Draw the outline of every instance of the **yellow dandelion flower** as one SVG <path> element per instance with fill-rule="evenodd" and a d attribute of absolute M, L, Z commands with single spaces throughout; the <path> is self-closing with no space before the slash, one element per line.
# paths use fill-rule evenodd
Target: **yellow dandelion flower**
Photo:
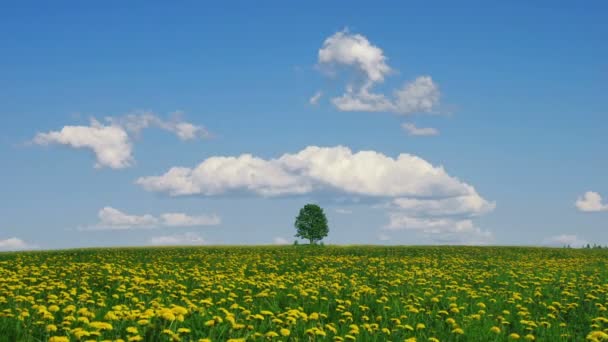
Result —
<path fill-rule="evenodd" d="M 456 328 L 452 330 L 452 333 L 461 335 L 464 334 L 464 330 L 460 328 Z"/>

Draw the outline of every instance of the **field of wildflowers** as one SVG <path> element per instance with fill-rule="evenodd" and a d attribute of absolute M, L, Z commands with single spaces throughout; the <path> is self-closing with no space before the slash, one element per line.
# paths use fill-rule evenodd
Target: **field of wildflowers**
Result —
<path fill-rule="evenodd" d="M 608 340 L 608 249 L 592 250 L 498 247 L 328 247 L 287 246 L 283 247 L 186 247 L 70 250 L 10 253 L 0 253 L 0 341 L 387 341 L 498 341 L 521 340 L 557 341 Z"/>

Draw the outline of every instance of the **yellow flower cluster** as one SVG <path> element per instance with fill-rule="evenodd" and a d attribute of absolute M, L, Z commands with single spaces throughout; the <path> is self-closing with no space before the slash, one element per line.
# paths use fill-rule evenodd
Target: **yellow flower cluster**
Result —
<path fill-rule="evenodd" d="M 57 342 L 70 341 L 276 341 L 298 340 L 315 341 L 465 341 L 507 340 L 544 341 L 573 340 L 608 341 L 608 251 L 562 249 L 477 247 L 334 247 L 314 248 L 295 247 L 233 247 L 70 250 L 46 252 L 0 253 L 0 336 L 9 341 L 32 340 Z"/>

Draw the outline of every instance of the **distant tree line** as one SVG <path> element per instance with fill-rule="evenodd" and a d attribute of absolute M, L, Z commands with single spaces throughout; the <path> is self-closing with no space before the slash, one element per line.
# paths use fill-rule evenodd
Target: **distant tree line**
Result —
<path fill-rule="evenodd" d="M 581 247 L 584 249 L 604 249 L 608 248 L 608 246 L 603 246 L 596 244 L 591 245 L 588 243 L 585 245 Z M 570 244 L 562 246 L 565 248 L 572 248 Z"/>

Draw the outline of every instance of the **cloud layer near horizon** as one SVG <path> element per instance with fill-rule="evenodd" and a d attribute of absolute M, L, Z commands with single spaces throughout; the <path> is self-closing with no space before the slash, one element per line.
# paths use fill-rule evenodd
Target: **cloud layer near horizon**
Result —
<path fill-rule="evenodd" d="M 13 237 L 1 240 L 0 241 L 0 251 L 15 251 L 31 249 L 36 249 L 36 246 L 30 244 L 23 240 L 16 237 Z"/>
<path fill-rule="evenodd" d="M 139 215 L 135 215 L 127 214 L 117 209 L 110 207 L 104 207 L 98 211 L 99 222 L 92 226 L 82 227 L 78 230 L 86 231 L 95 230 L 116 230 L 139 229 L 150 229 L 164 227 L 184 227 L 207 226 L 219 225 L 221 221 L 220 217 L 216 215 L 206 215 L 192 216 L 182 213 L 166 213 L 162 214 L 158 217 L 149 214 Z"/>

